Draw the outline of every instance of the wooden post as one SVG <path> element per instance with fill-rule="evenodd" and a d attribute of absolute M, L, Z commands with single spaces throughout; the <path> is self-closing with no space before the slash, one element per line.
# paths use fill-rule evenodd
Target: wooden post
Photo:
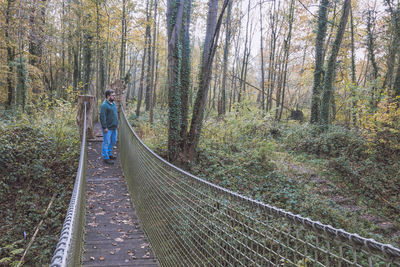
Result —
<path fill-rule="evenodd" d="M 81 95 L 79 96 L 78 97 L 78 113 L 76 119 L 79 129 L 80 137 L 82 140 L 84 121 L 84 103 L 86 100 L 86 121 L 87 139 L 94 139 L 93 124 L 93 114 L 95 107 L 95 98 L 94 96 L 86 95 Z"/>
<path fill-rule="evenodd" d="M 116 95 L 115 103 L 116 103 L 119 109 L 119 104 L 120 102 L 125 111 L 126 107 L 126 86 L 123 80 L 116 80 L 114 83 L 110 84 L 110 89 L 114 90 Z"/>
<path fill-rule="evenodd" d="M 99 107 L 97 103 L 98 103 L 97 99 L 96 88 L 94 82 L 95 81 L 92 81 L 89 86 L 89 95 L 94 96 L 94 103 L 95 103 L 93 111 L 93 123 L 95 123 L 99 121 Z"/>

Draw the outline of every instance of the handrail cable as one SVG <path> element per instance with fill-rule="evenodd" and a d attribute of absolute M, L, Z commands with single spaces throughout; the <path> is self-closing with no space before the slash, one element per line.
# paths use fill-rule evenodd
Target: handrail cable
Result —
<path fill-rule="evenodd" d="M 136 134 L 127 120 L 124 110 L 121 108 L 120 118 L 119 141 L 122 167 L 138 214 L 161 266 L 210 265 L 239 266 L 263 266 L 267 265 L 312 266 L 371 266 L 384 264 L 388 266 L 400 266 L 400 250 L 390 245 L 380 243 L 372 239 L 367 239 L 330 226 L 246 197 L 211 183 L 186 172 L 167 162 L 148 148 Z"/>
<path fill-rule="evenodd" d="M 86 114 L 87 102 L 84 100 L 84 117 L 83 130 L 80 154 L 80 160 L 73 191 L 67 213 L 58 243 L 52 258 L 50 266 L 52 267 L 79 266 L 81 263 L 81 258 L 83 250 L 83 238 L 85 221 L 86 181 L 86 172 L 87 164 L 86 160 L 87 152 L 86 123 Z"/>

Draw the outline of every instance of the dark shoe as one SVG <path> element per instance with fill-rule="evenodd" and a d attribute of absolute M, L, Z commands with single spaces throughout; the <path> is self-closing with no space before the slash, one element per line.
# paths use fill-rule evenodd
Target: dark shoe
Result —
<path fill-rule="evenodd" d="M 118 157 L 111 155 L 108 157 L 112 160 L 114 160 Z"/>
<path fill-rule="evenodd" d="M 113 165 L 115 163 L 110 159 L 103 159 L 103 161 L 107 164 Z"/>

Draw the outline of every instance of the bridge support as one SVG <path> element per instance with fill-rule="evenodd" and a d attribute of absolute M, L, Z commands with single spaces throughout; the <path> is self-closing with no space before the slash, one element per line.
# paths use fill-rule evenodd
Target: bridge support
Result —
<path fill-rule="evenodd" d="M 82 139 L 83 130 L 84 124 L 84 104 L 86 101 L 86 122 L 87 138 L 90 139 L 94 139 L 93 122 L 94 114 L 95 116 L 94 111 L 96 107 L 95 96 L 87 95 L 82 95 L 78 96 L 78 111 L 76 119 L 78 127 L 79 127 L 80 138 Z"/>

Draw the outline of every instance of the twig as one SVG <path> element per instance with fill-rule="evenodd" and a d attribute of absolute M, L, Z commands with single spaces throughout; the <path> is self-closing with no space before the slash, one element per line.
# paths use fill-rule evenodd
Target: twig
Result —
<path fill-rule="evenodd" d="M 24 256 L 25 257 L 27 253 L 34 241 L 39 230 L 39 229 L 43 223 L 44 219 L 46 216 L 55 198 L 57 193 L 54 193 L 50 201 L 42 219 L 36 228 L 34 234 L 31 239 L 19 262 L 17 266 L 18 267 L 20 267 L 24 260 Z"/>

